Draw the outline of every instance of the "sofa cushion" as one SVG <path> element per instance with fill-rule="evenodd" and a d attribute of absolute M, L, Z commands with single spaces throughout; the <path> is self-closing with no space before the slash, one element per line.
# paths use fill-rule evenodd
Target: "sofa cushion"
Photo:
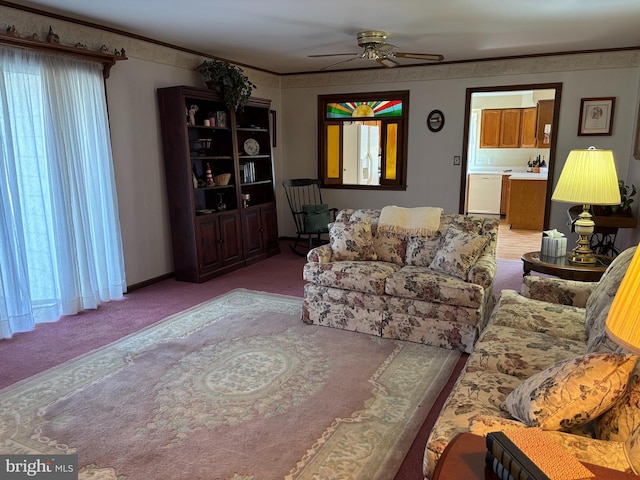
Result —
<path fill-rule="evenodd" d="M 523 278 L 523 283 L 519 293 L 525 297 L 550 303 L 585 308 L 587 301 L 597 284 L 597 282 L 591 282 L 577 281 L 555 278 L 540 277 L 528 275 Z"/>
<path fill-rule="evenodd" d="M 582 346 L 582 353 L 584 353 L 584 344 L 587 339 L 585 324 L 585 309 L 535 300 L 523 296 L 512 290 L 502 290 L 499 301 L 500 307 L 496 310 L 492 320 L 492 324 L 507 326 L 527 331 L 543 333 L 556 337 L 579 341 Z"/>
<path fill-rule="evenodd" d="M 596 435 L 598 439 L 623 442 L 629 439 L 633 431 L 640 427 L 640 377 L 637 370 L 638 366 L 636 366 L 636 371 L 631 377 L 624 394 L 611 408 L 598 418 L 596 426 Z"/>
<path fill-rule="evenodd" d="M 568 359 L 584 353 L 584 342 L 558 337 L 537 332 L 524 332 L 520 329 L 497 325 L 491 323 L 481 334 L 477 343 L 467 362 L 467 371 L 479 371 L 483 370 L 508 374 L 518 378 L 524 380 L 544 370 L 554 363 Z"/>
<path fill-rule="evenodd" d="M 333 222 L 329 226 L 329 230 L 330 244 L 332 252 L 332 259 L 336 261 L 357 261 L 376 260 L 376 255 L 372 243 L 371 221 L 368 217 L 360 221 Z"/>
<path fill-rule="evenodd" d="M 425 267 L 411 266 L 406 266 L 387 277 L 385 284 L 385 293 L 398 297 L 411 298 L 433 302 L 470 307 L 478 307 L 482 305 L 484 290 L 481 286 L 466 282 L 456 277 L 433 271 Z"/>
<path fill-rule="evenodd" d="M 462 323 L 476 327 L 480 329 L 484 327 L 482 314 L 485 310 L 485 304 L 480 307 L 465 307 L 457 305 L 420 300 L 413 298 L 406 298 L 395 296 L 386 296 L 386 303 L 390 312 L 402 314 L 415 317 L 437 319 L 454 323 Z"/>
<path fill-rule="evenodd" d="M 446 232 L 441 238 L 438 248 L 430 265 L 430 269 L 458 277 L 462 279 L 466 279 L 471 268 L 475 263 L 482 252 L 488 241 L 488 237 L 462 231 L 454 226 L 449 226 Z"/>
<path fill-rule="evenodd" d="M 626 250 L 616 257 L 607 269 L 589 297 L 586 306 L 586 328 L 588 337 L 587 348 L 587 352 L 606 351 L 621 351 L 620 347 L 612 340 L 608 337 L 605 327 L 605 323 L 612 301 L 627 270 L 637 247 L 633 247 Z"/>
<path fill-rule="evenodd" d="M 381 295 L 385 293 L 385 279 L 399 269 L 398 265 L 384 262 L 372 261 L 363 262 L 357 261 L 335 261 L 327 263 L 306 263 L 303 268 L 303 279 L 318 285 Z"/>
<path fill-rule="evenodd" d="M 630 436 L 625 442 L 624 444 L 626 456 L 629 460 L 633 471 L 636 475 L 640 474 L 640 426 L 634 429 Z"/>
<path fill-rule="evenodd" d="M 562 361 L 528 378 L 507 396 L 503 406 L 513 417 L 533 427 L 539 427 L 546 430 L 567 430 L 574 426 L 584 424 L 596 418 L 610 407 L 622 396 L 637 359 L 635 355 L 625 355 L 606 352 L 604 353 L 590 353 Z"/>
<path fill-rule="evenodd" d="M 516 428 L 528 428 L 527 425 L 517 420 L 490 415 L 485 415 L 479 414 L 470 418 L 469 423 L 469 432 L 481 436 L 486 436 L 489 432 L 503 431 Z"/>
<path fill-rule="evenodd" d="M 458 380 L 447 399 L 431 432 L 428 439 L 424 457 L 423 472 L 426 478 L 431 478 L 437 462 L 449 442 L 459 433 L 468 432 L 470 419 L 478 414 L 508 417 L 508 413 L 501 410 L 500 406 L 508 392 L 512 391 L 521 381 L 513 376 L 498 373 L 486 372 L 469 372 L 463 374 Z"/>

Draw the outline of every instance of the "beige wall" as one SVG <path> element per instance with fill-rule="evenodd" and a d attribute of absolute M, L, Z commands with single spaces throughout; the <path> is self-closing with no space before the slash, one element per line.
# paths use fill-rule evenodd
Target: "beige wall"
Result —
<path fill-rule="evenodd" d="M 324 200 L 336 207 L 380 207 L 391 204 L 407 206 L 425 205 L 440 206 L 447 211 L 458 211 L 459 204 L 461 167 L 453 165 L 453 156 L 462 154 L 466 88 L 559 82 L 563 84 L 558 131 L 557 157 L 554 181 L 558 178 L 566 157 L 571 149 L 595 145 L 600 148 L 613 149 L 619 176 L 638 185 L 639 161 L 632 158 L 632 145 L 637 112 L 640 75 L 640 52 L 610 54 L 591 54 L 480 63 L 459 65 L 388 69 L 359 72 L 289 76 L 283 78 L 284 131 L 286 148 L 285 169 L 291 177 L 317 175 L 316 118 L 308 112 L 315 113 L 317 94 L 410 89 L 408 183 L 406 192 L 381 192 L 325 189 Z M 580 98 L 616 96 L 613 136 L 595 137 L 578 137 L 577 132 Z M 550 226 L 569 234 L 566 211 L 569 205 L 552 202 Z M 426 116 L 433 109 L 440 109 L 445 115 L 445 127 L 438 133 L 430 132 L 425 125 Z M 624 248 L 640 241 L 640 230 L 620 232 L 618 245 Z M 280 216 L 281 233 L 290 233 L 293 228 L 288 218 Z"/>
<path fill-rule="evenodd" d="M 316 98 L 318 94 L 409 89 L 411 93 L 409 139 L 408 190 L 404 192 L 324 190 L 325 200 L 335 207 L 379 207 L 392 204 L 408 206 L 438 205 L 449 211 L 458 211 L 460 166 L 453 166 L 453 155 L 461 155 L 466 88 L 517 84 L 563 82 L 563 90 L 558 137 L 558 163 L 556 179 L 569 149 L 593 145 L 613 149 L 621 178 L 640 186 L 640 162 L 631 156 L 640 87 L 640 52 L 605 54 L 597 54 L 469 64 L 328 73 L 279 77 L 248 69 L 244 70 L 258 87 L 254 95 L 272 99 L 272 108 L 278 112 L 278 146 L 274 151 L 280 235 L 293 235 L 294 230 L 280 182 L 288 177 L 317 176 Z M 37 31 L 42 38 L 51 24 L 63 43 L 75 44 L 79 40 L 95 50 L 105 43 L 109 48 L 125 48 L 129 60 L 118 62 L 106 83 L 107 87 L 115 170 L 128 285 L 143 282 L 173 271 L 156 93 L 156 88 L 178 84 L 204 86 L 193 68 L 203 59 L 149 43 L 0 6 L 1 29 L 14 23 L 23 36 Z M 613 137 L 577 137 L 580 97 L 617 96 Z M 426 116 L 432 109 L 441 109 L 445 115 L 444 129 L 434 134 L 425 127 Z M 565 205 L 553 205 L 551 227 L 566 228 Z M 640 241 L 639 230 L 620 236 L 626 246 Z"/>

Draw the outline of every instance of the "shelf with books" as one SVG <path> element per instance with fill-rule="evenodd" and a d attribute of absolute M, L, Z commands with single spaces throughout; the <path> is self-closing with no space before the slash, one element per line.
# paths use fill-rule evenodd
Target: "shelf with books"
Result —
<path fill-rule="evenodd" d="M 227 110 L 222 97 L 216 91 L 183 86 L 158 89 L 165 169 L 175 273 L 178 280 L 201 282 L 247 264 L 248 255 L 244 246 L 254 240 L 254 224 L 244 220 L 245 206 L 260 207 L 261 219 L 259 226 L 261 234 L 268 231 L 271 236 L 268 242 L 262 242 L 260 251 L 251 253 L 251 261 L 278 253 L 277 228 L 272 154 L 270 141 L 269 100 L 250 98 L 242 113 Z M 249 179 L 244 176 L 250 167 L 252 175 Z M 241 185 L 250 180 L 254 184 Z M 263 228 L 267 221 L 269 229 Z"/>

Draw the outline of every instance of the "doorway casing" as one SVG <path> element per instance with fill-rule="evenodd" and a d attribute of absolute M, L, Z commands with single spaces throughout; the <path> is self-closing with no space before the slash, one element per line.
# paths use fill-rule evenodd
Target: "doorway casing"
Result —
<path fill-rule="evenodd" d="M 464 130 L 462 152 L 459 213 L 463 214 L 465 209 L 467 182 L 468 149 L 470 128 L 472 97 L 473 93 L 526 91 L 529 90 L 555 90 L 554 106 L 551 135 L 551 141 L 549 149 L 548 178 L 545 199 L 544 225 L 543 230 L 547 230 L 549 225 L 550 205 L 550 201 L 553 188 L 554 169 L 555 165 L 558 127 L 562 88 L 562 83 L 544 83 L 542 84 L 528 84 L 467 88 L 466 93 Z"/>

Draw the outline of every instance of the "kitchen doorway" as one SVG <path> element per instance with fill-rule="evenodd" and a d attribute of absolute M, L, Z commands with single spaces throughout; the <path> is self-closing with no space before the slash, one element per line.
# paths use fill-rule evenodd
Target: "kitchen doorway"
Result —
<path fill-rule="evenodd" d="M 523 218 L 526 222 L 532 218 L 526 208 L 533 209 L 539 218 L 530 225 L 518 225 L 514 223 L 513 228 L 531 229 L 538 232 L 548 228 L 556 150 L 557 130 L 562 87 L 562 83 L 547 83 L 490 87 L 468 88 L 466 94 L 464 139 L 463 139 L 459 213 L 506 215 L 509 203 L 509 180 L 513 175 L 513 180 L 546 180 L 546 186 L 540 182 L 532 183 L 540 191 L 538 204 L 531 204 L 531 197 L 527 196 L 528 202 L 520 202 L 515 194 L 511 196 L 512 204 L 523 206 Z M 537 167 L 527 172 L 531 163 L 536 163 Z M 475 197 L 480 203 L 473 203 Z M 487 197 L 487 188 L 491 191 Z M 544 166 L 540 167 L 544 158 Z"/>

